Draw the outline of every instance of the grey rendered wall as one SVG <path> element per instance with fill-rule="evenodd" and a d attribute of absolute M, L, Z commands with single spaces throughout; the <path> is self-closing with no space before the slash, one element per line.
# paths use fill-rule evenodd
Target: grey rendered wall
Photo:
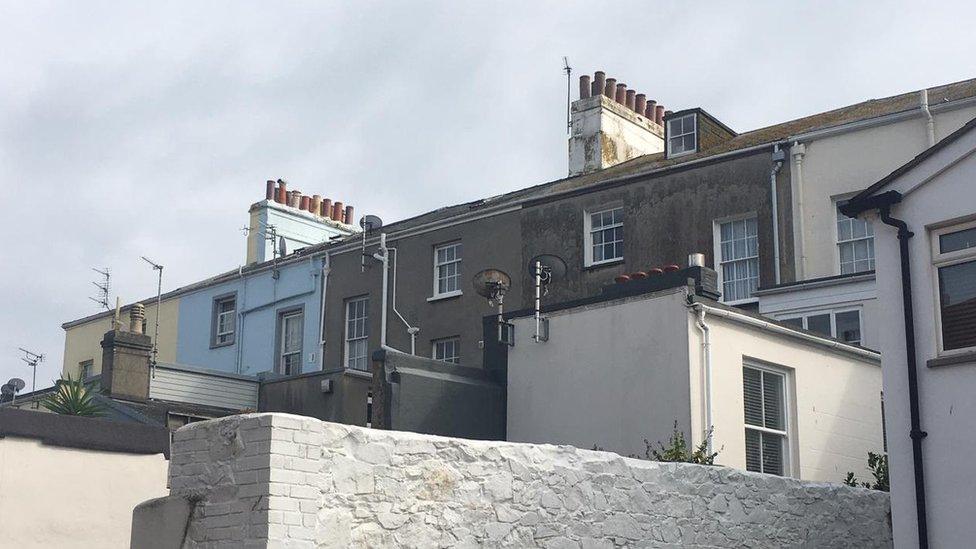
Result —
<path fill-rule="evenodd" d="M 550 337 L 548 343 L 533 342 L 534 322 L 532 318 L 515 319 L 516 345 L 509 350 L 508 368 L 507 436 L 510 441 L 564 444 L 590 449 L 596 446 L 625 455 L 644 455 L 644 437 L 653 443 L 668 440 L 675 421 L 687 437 L 691 434 L 688 327 L 685 288 L 665 291 L 653 298 L 642 296 L 549 313 Z M 628 341 L 646 342 L 642 349 L 654 349 L 651 355 L 620 344 Z"/>
<path fill-rule="evenodd" d="M 397 310 L 413 325 L 421 329 L 417 339 L 417 355 L 431 357 L 431 340 L 455 336 L 461 338 L 461 366 L 481 367 L 482 317 L 492 311 L 484 299 L 474 293 L 470 283 L 474 274 L 489 267 L 504 270 L 518 281 L 522 271 L 520 226 L 517 213 L 513 212 L 449 227 L 410 237 L 388 240 L 388 246 L 397 248 L 398 262 Z M 325 369 L 343 366 L 345 299 L 366 294 L 370 296 L 369 321 L 369 350 L 379 349 L 382 269 L 379 262 L 368 258 L 366 273 L 361 272 L 359 250 L 333 256 L 327 291 Z M 429 302 L 433 288 L 433 246 L 457 240 L 463 243 L 463 257 L 461 269 L 461 296 Z M 410 351 L 410 339 L 405 326 L 390 308 L 388 315 L 388 345 L 404 351 Z M 508 308 L 521 307 L 519 293 L 508 299 Z M 368 251 L 371 256 L 377 248 L 373 245 Z"/>
<path fill-rule="evenodd" d="M 262 381 L 260 388 L 259 411 L 266 412 L 282 412 L 312 417 L 322 420 L 359 425 L 366 425 L 366 404 L 371 381 L 367 374 L 334 370 L 325 371 Z M 322 386 L 325 381 L 331 382 L 331 392 L 323 392 Z"/>
<path fill-rule="evenodd" d="M 769 177 L 772 166 L 771 148 L 759 152 L 666 174 L 651 176 L 643 180 L 561 199 L 545 199 L 525 206 L 521 219 L 524 263 L 541 253 L 557 254 L 566 261 L 570 270 L 566 279 L 553 285 L 548 298 L 552 303 L 599 293 L 600 286 L 610 282 L 616 275 L 673 263 L 684 266 L 690 253 L 705 253 L 707 266 L 714 266 L 713 226 L 715 220 L 752 212 L 757 214 L 760 257 L 760 285 L 773 285 L 774 270 Z M 622 263 L 590 268 L 584 267 L 583 211 L 621 202 L 624 208 L 624 259 Z M 788 237 L 790 222 L 780 224 L 782 282 L 793 280 L 792 239 Z M 790 220 L 788 167 L 784 166 L 778 177 L 780 219 Z M 523 282 L 521 289 L 524 303 L 531 297 L 531 286 Z"/>
<path fill-rule="evenodd" d="M 394 430 L 477 439 L 505 439 L 505 386 L 492 380 L 483 369 L 460 366 L 430 359 L 393 352 L 381 354 L 385 359 L 376 366 L 384 369 L 387 378 L 394 380 L 389 385 L 389 428 Z"/>

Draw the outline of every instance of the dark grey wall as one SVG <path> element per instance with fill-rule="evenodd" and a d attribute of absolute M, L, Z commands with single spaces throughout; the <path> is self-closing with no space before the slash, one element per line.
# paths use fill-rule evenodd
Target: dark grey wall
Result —
<path fill-rule="evenodd" d="M 389 381 L 388 386 L 389 400 L 383 405 L 390 408 L 385 415 L 390 429 L 464 438 L 499 440 L 505 440 L 506 391 L 503 384 L 492 381 L 483 369 L 457 366 L 432 359 L 391 352 L 378 353 L 378 364 Z"/>
<path fill-rule="evenodd" d="M 364 426 L 366 422 L 366 404 L 371 381 L 367 375 L 359 375 L 334 370 L 306 374 L 262 381 L 259 392 L 259 412 L 283 412 L 314 417 L 322 420 Z M 332 382 L 331 392 L 326 393 L 322 392 L 322 383 L 327 380 Z"/>
<path fill-rule="evenodd" d="M 47 444 L 66 447 L 143 454 L 151 454 L 162 453 L 169 459 L 170 432 L 167 428 L 115 421 L 110 419 L 74 416 L 6 408 L 0 408 L 0 437 L 9 436 L 37 439 Z"/>
<path fill-rule="evenodd" d="M 474 274 L 486 268 L 501 269 L 517 279 L 521 273 L 521 243 L 519 218 L 516 211 L 404 238 L 388 240 L 388 246 L 397 248 L 397 310 L 413 325 L 421 329 L 417 339 L 417 355 L 431 357 L 431 340 L 459 336 L 461 343 L 461 365 L 481 367 L 482 358 L 479 343 L 482 338 L 482 317 L 492 311 L 485 299 L 474 293 L 470 282 Z M 369 323 L 369 350 L 379 349 L 382 265 L 372 258 L 368 259 L 366 273 L 361 272 L 359 250 L 333 256 L 326 298 L 326 330 L 325 369 L 332 369 L 344 366 L 345 304 L 346 299 L 366 294 L 370 296 Z M 463 243 L 461 271 L 461 296 L 428 302 L 433 293 L 433 250 L 435 246 L 457 240 Z M 410 352 L 410 338 L 403 323 L 394 313 L 392 307 L 388 312 L 388 346 Z M 517 292 L 506 304 L 517 309 L 521 304 Z M 374 245 L 368 252 L 371 256 L 376 249 Z"/>
<path fill-rule="evenodd" d="M 661 175 L 654 175 L 639 181 L 563 198 L 555 197 L 527 205 L 522 211 L 522 241 L 524 262 L 541 253 L 557 254 L 567 261 L 568 276 L 552 286 L 546 302 L 557 302 L 596 294 L 617 275 L 672 263 L 684 267 L 689 253 L 704 252 L 708 266 L 714 265 L 713 227 L 714 220 L 752 212 L 757 213 L 760 256 L 760 284 L 771 284 L 774 274 L 769 177 L 772 166 L 770 150 Z M 622 203 L 624 210 L 624 259 L 620 264 L 584 268 L 583 212 L 616 202 Z M 527 273 L 520 285 L 524 302 L 528 303 L 533 291 Z M 792 239 L 781 251 L 781 265 L 792 262 Z M 785 166 L 780 173 L 780 194 L 789 187 L 788 170 Z M 780 202 L 781 215 L 789 213 L 788 196 Z M 792 268 L 787 275 L 792 279 Z"/>

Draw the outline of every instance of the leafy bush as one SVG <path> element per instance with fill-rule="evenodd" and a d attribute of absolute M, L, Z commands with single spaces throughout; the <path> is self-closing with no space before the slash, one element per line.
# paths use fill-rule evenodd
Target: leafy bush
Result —
<path fill-rule="evenodd" d="M 708 429 L 704 440 L 694 449 L 690 449 L 683 433 L 678 427 L 678 422 L 675 420 L 672 434 L 666 446 L 659 441 L 656 448 L 646 439 L 644 439 L 645 451 L 643 456 L 631 455 L 627 457 L 663 462 L 679 462 L 706 465 L 714 465 L 714 460 L 720 452 L 708 452 L 708 446 L 712 436 L 712 428 Z M 604 451 L 602 447 L 594 445 L 593 450 Z"/>
<path fill-rule="evenodd" d="M 885 454 L 876 454 L 870 451 L 868 454 L 868 466 L 874 478 L 874 482 L 859 482 L 853 472 L 848 472 L 847 476 L 843 482 L 848 486 L 859 487 L 888 492 L 890 488 L 889 479 L 888 456 Z"/>
<path fill-rule="evenodd" d="M 85 416 L 93 417 L 104 415 L 104 409 L 99 403 L 94 401 L 91 393 L 81 380 L 74 380 L 69 374 L 66 379 L 61 379 L 57 384 L 57 390 L 43 399 L 40 403 L 47 409 L 55 413 L 66 415 Z"/>

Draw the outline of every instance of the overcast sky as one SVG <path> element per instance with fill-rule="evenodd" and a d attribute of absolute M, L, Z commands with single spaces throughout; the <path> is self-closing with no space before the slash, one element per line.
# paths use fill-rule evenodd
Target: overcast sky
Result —
<path fill-rule="evenodd" d="M 701 106 L 740 132 L 855 102 L 974 77 L 974 4 L 811 2 L 805 7 L 782 1 L 715 4 L 684 2 L 543 3 L 409 2 L 288 3 L 202 2 L 0 2 L 0 190 L 6 245 L 0 249 L 0 384 L 15 375 L 31 381 L 18 346 L 45 353 L 37 387 L 49 385 L 60 372 L 64 340 L 61 323 L 96 312 L 93 267 L 111 267 L 113 292 L 126 302 L 155 295 L 155 275 L 139 257 L 144 254 L 165 265 L 164 291 L 235 267 L 242 262 L 248 205 L 263 197 L 265 179 L 284 177 L 295 188 L 337 199 L 390 221 L 444 206 L 560 178 L 566 170 L 564 55 L 578 74 L 601 69 L 673 109 Z"/>

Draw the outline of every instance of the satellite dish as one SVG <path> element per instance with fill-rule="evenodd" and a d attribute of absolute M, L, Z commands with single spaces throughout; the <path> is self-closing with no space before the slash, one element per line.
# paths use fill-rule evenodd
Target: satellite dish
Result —
<path fill-rule="evenodd" d="M 542 284 L 548 284 L 565 277 L 567 272 L 567 267 L 565 261 L 558 256 L 550 254 L 540 254 L 532 259 L 529 263 L 529 271 L 533 277 L 537 274 L 535 271 L 537 262 L 540 262 L 542 267 L 541 280 Z"/>
<path fill-rule="evenodd" d="M 495 269 L 486 269 L 473 276 L 472 283 L 476 293 L 490 300 L 495 299 L 504 294 L 511 286 L 511 280 L 510 276 L 502 271 Z"/>
<path fill-rule="evenodd" d="M 26 385 L 25 380 L 18 378 L 13 378 L 8 381 L 8 384 L 12 386 L 16 392 L 18 392 L 24 389 Z"/>
<path fill-rule="evenodd" d="M 361 227 L 364 231 L 369 232 L 376 230 L 382 227 L 383 223 L 381 219 L 377 216 L 373 215 L 366 215 L 360 219 L 359 223 Z"/>
<path fill-rule="evenodd" d="M 7 396 L 13 396 L 16 392 L 13 387 L 9 384 L 5 384 L 0 387 L 0 395 Z"/>
<path fill-rule="evenodd" d="M 287 243 L 284 236 L 280 236 L 278 244 L 278 256 L 283 257 L 287 255 Z"/>

